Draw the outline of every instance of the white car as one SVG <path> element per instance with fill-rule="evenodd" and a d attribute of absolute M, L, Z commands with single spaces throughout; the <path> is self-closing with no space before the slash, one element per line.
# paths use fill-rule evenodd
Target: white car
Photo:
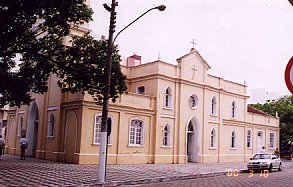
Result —
<path fill-rule="evenodd" d="M 281 171 L 282 169 L 282 164 L 281 159 L 274 154 L 266 153 L 256 153 L 249 161 L 247 165 L 248 170 L 269 170 L 270 173 L 272 170 L 273 169 L 278 169 L 278 171 Z"/>

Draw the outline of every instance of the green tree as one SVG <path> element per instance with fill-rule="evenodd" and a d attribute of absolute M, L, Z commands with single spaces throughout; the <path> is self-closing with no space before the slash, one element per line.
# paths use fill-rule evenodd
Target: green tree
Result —
<path fill-rule="evenodd" d="M 15 1 L 7 0 L 1 0 L 0 3 L 0 101 L 0 108 L 7 104 L 21 106 L 19 105 L 31 103 L 31 91 L 35 93 L 44 93 L 48 90 L 47 83 L 48 77 L 53 73 L 57 75 L 60 79 L 58 83 L 62 91 L 79 92 L 87 92 L 92 95 L 97 102 L 101 102 L 104 85 L 103 80 L 104 71 L 107 48 L 106 49 L 107 41 L 99 41 L 95 40 L 87 33 L 83 36 L 77 36 L 72 38 L 72 45 L 68 46 L 63 45 L 64 38 L 70 34 L 71 29 L 90 21 L 93 11 L 85 4 L 85 0 L 19 0 Z M 125 81 L 126 77 L 121 73 L 120 64 L 121 59 L 118 53 L 117 45 L 113 50 L 113 59 L 110 98 L 114 100 L 122 93 L 126 91 Z M 21 57 L 19 70 L 12 71 L 17 66 L 15 57 L 19 53 Z"/>
<path fill-rule="evenodd" d="M 271 102 L 263 104 L 256 104 L 252 105 L 252 106 L 261 110 L 271 115 L 275 115 L 277 111 L 280 121 L 280 137 L 281 149 L 281 153 L 285 154 L 289 154 L 290 148 L 288 144 L 289 142 L 293 142 L 293 97 L 292 95 L 290 96 L 285 96 L 275 102 Z"/>

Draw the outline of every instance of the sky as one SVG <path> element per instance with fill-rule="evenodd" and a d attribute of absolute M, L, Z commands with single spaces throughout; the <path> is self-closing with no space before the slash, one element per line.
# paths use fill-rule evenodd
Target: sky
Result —
<path fill-rule="evenodd" d="M 117 38 L 115 43 L 119 46 L 120 54 L 124 57 L 130 56 L 134 53 L 142 56 L 142 63 L 154 61 L 160 57 L 160 60 L 177 65 L 176 59 L 189 52 L 193 46 L 192 42 L 194 38 L 196 45 L 193 47 L 198 51 L 211 67 L 208 73 L 234 82 L 243 83 L 245 82 L 249 89 L 265 88 L 268 92 L 278 92 L 283 95 L 291 94 L 287 88 L 285 83 L 284 76 L 285 69 L 288 62 L 293 55 L 293 6 L 286 0 L 174 0 L 118 0 L 116 27 L 116 34 L 127 25 L 147 10 L 155 6 L 163 4 L 168 8 L 164 11 L 153 10 L 144 16 L 120 34 Z M 102 6 L 103 3 L 111 3 L 111 0 L 91 0 L 91 6 L 94 11 L 93 20 L 90 24 L 90 28 L 94 35 L 99 34 L 108 37 L 108 33 L 110 14 Z"/>

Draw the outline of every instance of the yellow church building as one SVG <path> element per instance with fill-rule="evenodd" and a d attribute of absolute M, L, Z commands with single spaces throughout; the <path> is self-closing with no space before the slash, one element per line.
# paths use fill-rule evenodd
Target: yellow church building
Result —
<path fill-rule="evenodd" d="M 192 48 L 190 52 L 177 59 L 178 65 L 173 65 L 159 60 L 143 64 L 127 63 L 122 66 L 122 71 L 127 77 L 128 94 L 123 95 L 114 103 L 110 102 L 108 120 L 112 129 L 111 134 L 108 138 L 108 164 L 136 164 L 185 163 L 189 162 L 208 163 L 246 161 L 264 145 L 267 152 L 273 152 L 279 145 L 279 118 L 264 113 L 248 105 L 247 86 L 208 74 L 210 66 L 196 50 Z M 43 95 L 33 94 L 34 101 L 28 106 L 9 108 L 7 118 L 6 151 L 11 154 L 20 155 L 19 141 L 22 134 L 26 134 L 29 144 L 26 155 L 42 159 L 82 164 L 97 164 L 99 159 L 99 139 L 101 123 L 101 107 L 96 104 L 90 95 L 62 93 L 57 85 L 57 78 L 53 75 L 48 80 L 49 90 Z"/>

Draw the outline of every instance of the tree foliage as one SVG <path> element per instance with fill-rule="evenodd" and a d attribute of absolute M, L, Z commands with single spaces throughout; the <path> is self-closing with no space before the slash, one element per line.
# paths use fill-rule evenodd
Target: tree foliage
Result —
<path fill-rule="evenodd" d="M 292 95 L 290 96 L 285 96 L 275 102 L 271 102 L 263 104 L 257 104 L 251 105 L 269 114 L 274 115 L 275 115 L 277 111 L 280 121 L 280 134 L 281 152 L 282 150 L 285 154 L 289 149 L 289 145 L 288 144 L 289 142 L 293 142 L 293 97 Z"/>
<path fill-rule="evenodd" d="M 99 41 L 95 40 L 87 33 L 83 36 L 77 36 L 73 37 L 70 46 L 64 46 L 64 38 L 70 34 L 71 29 L 90 21 L 93 11 L 83 2 L 86 0 L 19 0 L 15 1 L 7 0 L 1 0 L 0 3 L 0 99 L 0 107 L 7 104 L 21 106 L 19 105 L 31 103 L 31 92 L 38 93 L 44 93 L 48 90 L 47 83 L 50 74 L 54 73 L 60 78 L 59 85 L 63 91 L 77 92 L 80 91 L 88 91 L 97 101 L 101 101 L 104 86 L 103 79 L 107 48 L 106 47 L 107 41 Z M 125 81 L 126 77 L 122 74 L 119 63 L 121 59 L 118 53 L 117 46 L 113 48 L 113 62 L 110 97 L 114 100 L 122 93 L 126 91 Z M 21 57 L 19 70 L 13 71 L 17 64 L 16 57 L 18 53 Z"/>

